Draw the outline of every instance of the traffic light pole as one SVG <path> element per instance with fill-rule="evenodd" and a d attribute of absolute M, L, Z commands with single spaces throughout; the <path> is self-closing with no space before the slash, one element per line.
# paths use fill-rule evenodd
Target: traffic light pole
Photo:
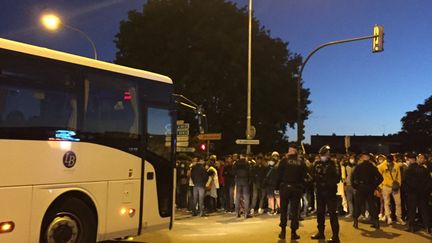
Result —
<path fill-rule="evenodd" d="M 302 80 L 302 74 L 305 67 L 305 66 L 312 56 L 319 50 L 325 47 L 338 44 L 363 40 L 375 38 L 380 37 L 379 35 L 369 35 L 371 36 L 367 36 L 361 37 L 334 41 L 323 44 L 316 48 L 311 52 L 309 54 L 306 58 L 304 62 L 302 63 L 297 81 L 297 142 L 298 146 L 301 146 L 301 144 L 304 138 L 303 139 L 304 133 L 304 112 L 302 108 L 301 96 Z"/>

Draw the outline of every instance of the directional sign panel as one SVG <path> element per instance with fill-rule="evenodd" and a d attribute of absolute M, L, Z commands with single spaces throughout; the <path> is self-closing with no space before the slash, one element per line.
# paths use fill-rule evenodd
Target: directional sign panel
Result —
<path fill-rule="evenodd" d="M 189 136 L 177 136 L 177 142 L 185 142 L 189 141 Z"/>
<path fill-rule="evenodd" d="M 206 134 L 199 134 L 198 137 L 199 140 L 221 140 L 222 138 L 222 134 L 220 133 L 210 133 Z"/>
<path fill-rule="evenodd" d="M 184 124 L 177 125 L 177 130 L 188 130 L 189 128 L 189 123 L 182 123 Z"/>
<path fill-rule="evenodd" d="M 189 130 L 178 130 L 177 133 L 178 137 L 179 135 L 182 136 L 188 136 L 189 134 Z"/>
<path fill-rule="evenodd" d="M 175 149 L 177 150 L 175 151 L 180 152 L 195 152 L 195 148 L 193 147 L 179 147 Z"/>
<path fill-rule="evenodd" d="M 188 147 L 189 146 L 189 142 L 177 142 L 177 147 Z"/>
<path fill-rule="evenodd" d="M 258 145 L 260 144 L 260 140 L 244 139 L 238 139 L 234 142 L 237 144 L 244 145 Z"/>

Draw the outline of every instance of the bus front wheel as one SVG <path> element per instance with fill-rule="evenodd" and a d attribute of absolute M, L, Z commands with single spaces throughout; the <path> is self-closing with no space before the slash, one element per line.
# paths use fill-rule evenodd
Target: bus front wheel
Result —
<path fill-rule="evenodd" d="M 97 223 L 93 212 L 83 201 L 75 198 L 70 198 L 60 202 L 48 211 L 43 220 L 41 232 L 41 243 L 83 243 L 96 242 Z"/>

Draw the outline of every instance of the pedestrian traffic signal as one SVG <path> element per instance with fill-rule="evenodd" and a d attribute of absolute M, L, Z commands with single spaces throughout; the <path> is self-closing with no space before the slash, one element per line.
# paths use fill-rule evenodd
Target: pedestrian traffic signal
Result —
<path fill-rule="evenodd" d="M 373 47 L 372 51 L 375 53 L 376 52 L 381 52 L 383 51 L 384 35 L 384 27 L 380 25 L 375 25 L 373 31 Z"/>
<path fill-rule="evenodd" d="M 207 149 L 207 145 L 204 143 L 200 144 L 200 147 L 199 147 L 201 151 L 206 151 Z"/>

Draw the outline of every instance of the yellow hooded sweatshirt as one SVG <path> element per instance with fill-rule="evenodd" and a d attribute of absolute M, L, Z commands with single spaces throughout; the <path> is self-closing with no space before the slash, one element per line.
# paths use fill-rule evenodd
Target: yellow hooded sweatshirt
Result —
<path fill-rule="evenodd" d="M 401 176 L 400 167 L 398 163 L 393 162 L 393 167 L 390 176 L 390 172 L 389 169 L 387 165 L 387 160 L 385 160 L 380 164 L 378 165 L 378 169 L 384 179 L 380 187 L 383 188 L 383 186 L 389 187 L 393 187 L 392 186 L 393 181 L 398 181 L 400 186 L 401 184 Z"/>

